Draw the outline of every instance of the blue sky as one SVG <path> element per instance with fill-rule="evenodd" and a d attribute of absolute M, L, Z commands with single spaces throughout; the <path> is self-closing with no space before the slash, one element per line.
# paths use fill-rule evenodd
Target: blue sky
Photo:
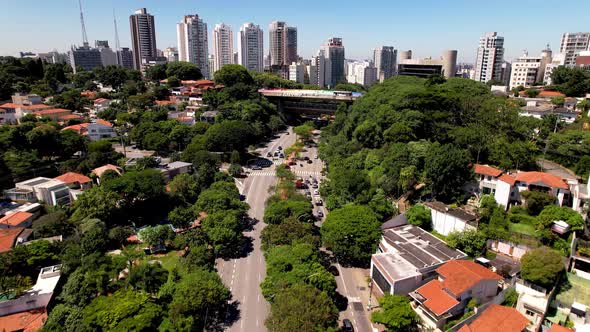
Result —
<path fill-rule="evenodd" d="M 590 0 L 553 1 L 545 0 L 491 1 L 469 0 L 367 0 L 363 1 L 303 0 L 205 0 L 83 0 L 87 33 L 90 41 L 106 39 L 114 46 L 113 8 L 116 12 L 121 46 L 130 46 L 130 38 L 128 17 L 136 8 L 145 7 L 156 17 L 157 44 L 160 49 L 176 45 L 176 24 L 184 14 L 198 14 L 208 23 L 210 44 L 214 24 L 222 22 L 231 25 L 235 34 L 242 23 L 250 21 L 264 28 L 266 49 L 268 24 L 275 20 L 282 20 L 298 28 L 298 40 L 299 54 L 304 57 L 311 57 L 325 40 L 333 36 L 342 37 L 345 45 L 347 58 L 360 59 L 369 58 L 372 48 L 382 45 L 390 45 L 403 50 L 411 48 L 416 56 L 439 56 L 443 49 L 458 49 L 460 61 L 473 62 L 479 37 L 486 31 L 498 31 L 505 39 L 506 56 L 508 60 L 521 54 L 523 49 L 528 49 L 531 54 L 536 54 L 548 43 L 557 51 L 562 32 L 590 31 L 587 16 L 590 11 Z M 42 52 L 54 49 L 65 51 L 70 45 L 82 43 L 77 0 L 0 0 L 0 55 L 16 55 L 21 49 Z"/>

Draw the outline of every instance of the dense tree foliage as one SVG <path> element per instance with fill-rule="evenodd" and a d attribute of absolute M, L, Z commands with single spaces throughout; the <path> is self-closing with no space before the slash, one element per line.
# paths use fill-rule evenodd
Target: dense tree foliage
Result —
<path fill-rule="evenodd" d="M 521 259 L 521 274 L 522 278 L 533 283 L 550 289 L 558 279 L 559 275 L 564 269 L 564 264 L 561 255 L 557 252 L 547 247 L 541 247 L 527 252 Z"/>
<path fill-rule="evenodd" d="M 376 311 L 371 314 L 371 320 L 376 323 L 382 324 L 386 327 L 388 331 L 396 332 L 413 331 L 418 331 L 418 323 L 420 320 L 418 316 L 411 307 L 408 298 L 403 296 L 387 294 L 379 299 L 379 304 L 380 310 Z"/>
<path fill-rule="evenodd" d="M 432 221 L 431 214 L 430 210 L 425 207 L 424 205 L 420 204 L 416 204 L 409 209 L 405 212 L 405 216 L 410 224 L 418 226 L 426 230 L 432 229 Z"/>

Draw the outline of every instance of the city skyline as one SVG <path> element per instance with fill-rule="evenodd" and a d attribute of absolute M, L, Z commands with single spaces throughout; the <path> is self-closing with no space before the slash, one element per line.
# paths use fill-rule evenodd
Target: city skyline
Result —
<path fill-rule="evenodd" d="M 554 6 L 548 3 L 535 4 L 537 19 L 552 18 L 549 25 L 523 25 L 519 23 L 519 11 L 530 10 L 527 4 L 503 2 L 497 3 L 497 8 L 511 8 L 507 10 L 490 11 L 484 4 L 456 1 L 442 8 L 429 1 L 418 4 L 392 4 L 381 1 L 365 8 L 358 8 L 354 3 L 340 2 L 338 7 L 325 3 L 318 5 L 309 1 L 280 5 L 269 1 L 260 1 L 254 5 L 231 1 L 200 4 L 196 6 L 184 3 L 163 6 L 159 1 L 132 1 L 120 2 L 107 0 L 99 3 L 88 1 L 83 2 L 88 38 L 91 44 L 96 40 L 109 40 L 111 45 L 115 45 L 112 18 L 114 8 L 119 26 L 119 33 L 122 47 L 131 47 L 129 30 L 125 28 L 128 18 L 136 9 L 144 7 L 155 16 L 157 43 L 160 49 L 176 45 L 176 25 L 183 16 L 197 13 L 210 26 L 223 22 L 232 27 L 234 34 L 234 49 L 237 49 L 235 34 L 243 23 L 251 22 L 264 28 L 273 21 L 284 21 L 298 29 L 298 48 L 300 57 L 310 58 L 330 36 L 340 36 L 346 46 L 347 58 L 360 60 L 372 58 L 372 49 L 388 44 L 399 50 L 411 49 L 415 57 L 437 57 L 444 49 L 458 49 L 459 62 L 474 62 L 479 38 L 484 32 L 495 31 L 505 38 L 505 59 L 509 61 L 521 55 L 524 48 L 537 54 L 548 42 L 554 51 L 558 50 L 562 32 L 588 31 L 584 24 L 583 13 L 590 9 L 590 4 L 582 1 L 569 1 L 578 9 L 566 16 L 554 16 Z M 30 0 L 9 4 L 3 4 L 3 25 L 13 31 L 0 46 L 0 55 L 17 55 L 19 51 L 45 52 L 55 49 L 63 53 L 72 46 L 82 44 L 78 8 L 76 1 L 43 2 Z M 27 29 L 24 24 L 30 25 L 31 20 L 43 22 L 44 29 Z M 48 15 L 59 15 L 60 19 L 45 22 Z M 264 33 L 264 50 L 268 49 L 268 34 Z M 209 35 L 209 49 L 213 50 L 211 29 Z M 222 12 L 220 8 L 233 8 Z M 300 10 L 307 7 L 314 10 Z M 29 19 L 23 20 L 25 14 Z"/>

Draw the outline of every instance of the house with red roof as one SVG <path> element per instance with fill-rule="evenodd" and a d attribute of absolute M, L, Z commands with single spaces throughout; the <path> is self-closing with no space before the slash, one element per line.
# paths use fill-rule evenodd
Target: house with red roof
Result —
<path fill-rule="evenodd" d="M 477 182 L 476 187 L 471 191 L 479 197 L 482 195 L 493 195 L 497 203 L 507 208 L 510 203 L 511 195 L 513 198 L 512 188 L 515 183 L 515 179 L 503 172 L 503 171 L 488 165 L 475 164 L 474 167 L 475 178 Z"/>
<path fill-rule="evenodd" d="M 527 331 L 527 327 L 529 324 L 529 320 L 515 309 L 511 307 L 507 307 L 495 304 L 492 304 L 485 309 L 471 322 L 462 326 L 457 332 L 520 332 Z"/>
<path fill-rule="evenodd" d="M 439 278 L 430 281 L 409 294 L 413 301 L 412 306 L 416 312 L 429 327 L 442 329 L 447 322 L 455 317 L 463 315 L 465 309 L 469 301 L 473 299 L 479 304 L 487 303 L 494 298 L 498 291 L 498 283 L 502 277 L 488 269 L 472 261 L 464 260 L 451 260 L 436 269 Z"/>
<path fill-rule="evenodd" d="M 112 101 L 110 99 L 102 98 L 98 98 L 94 100 L 93 105 L 95 111 L 98 112 L 103 110 L 107 108 L 111 105 Z"/>
<path fill-rule="evenodd" d="M 34 111 L 33 114 L 39 118 L 44 117 L 46 117 L 54 121 L 59 121 L 59 118 L 63 116 L 70 115 L 72 114 L 72 111 L 70 110 L 58 108 L 50 108 L 52 109 L 47 109 L 39 111 Z"/>
<path fill-rule="evenodd" d="M 113 127 L 111 123 L 105 120 L 100 119 L 96 119 L 95 121 L 88 123 L 84 123 L 68 126 L 61 130 L 72 130 L 76 132 L 80 135 L 86 136 L 92 141 L 108 138 L 116 137 L 117 134 Z"/>
<path fill-rule="evenodd" d="M 13 228 L 0 228 L 0 254 L 11 251 L 14 246 L 20 241 L 18 241 L 20 234 L 26 229 L 21 227 L 17 227 Z"/>
<path fill-rule="evenodd" d="M 12 102 L 14 103 L 5 103 L 0 106 L 0 124 L 16 124 L 24 115 L 32 113 L 36 111 L 40 111 L 54 108 L 53 106 L 42 104 L 21 104 Z"/>
<path fill-rule="evenodd" d="M 77 173 L 73 172 L 68 172 L 59 176 L 54 178 L 54 179 L 62 181 L 68 185 L 72 189 L 82 189 L 82 190 L 90 188 L 92 185 L 92 180 L 88 177 L 82 174 Z"/>
<path fill-rule="evenodd" d="M 13 213 L 8 212 L 4 217 L 0 218 L 0 228 L 26 228 L 31 226 L 34 216 L 32 213 L 21 211 L 17 211 Z"/>

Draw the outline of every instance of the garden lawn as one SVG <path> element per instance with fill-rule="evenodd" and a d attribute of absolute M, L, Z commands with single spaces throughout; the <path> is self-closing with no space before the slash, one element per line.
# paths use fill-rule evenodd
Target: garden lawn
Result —
<path fill-rule="evenodd" d="M 590 281 L 580 277 L 572 273 L 567 273 L 567 277 L 569 284 L 565 282 L 561 286 L 559 294 L 557 294 L 556 299 L 565 305 L 571 306 L 573 302 L 577 302 L 589 306 L 590 304 Z"/>
<path fill-rule="evenodd" d="M 519 233 L 532 236 L 534 237 L 536 236 L 535 231 L 535 226 L 531 225 L 532 224 L 520 223 L 510 223 L 509 228 L 510 232 Z"/>

